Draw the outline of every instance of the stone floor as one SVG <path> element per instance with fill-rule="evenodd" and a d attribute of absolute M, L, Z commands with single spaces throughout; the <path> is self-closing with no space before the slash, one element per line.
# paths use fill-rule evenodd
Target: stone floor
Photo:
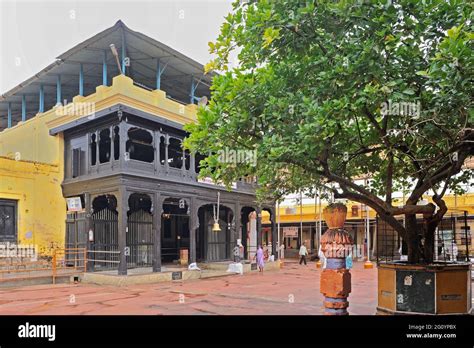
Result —
<path fill-rule="evenodd" d="M 85 284 L 72 284 L 42 285 L 0 290 L 0 314 L 52 315 L 57 314 L 195 314 L 234 314 L 238 315 L 255 314 L 296 314 L 309 315 L 322 313 L 322 296 L 319 292 L 319 278 L 320 270 L 315 268 L 315 263 L 311 262 L 306 266 L 287 261 L 282 269 L 278 271 L 260 273 L 256 272 L 249 274 L 206 279 L 120 287 Z M 355 263 L 352 272 L 352 292 L 349 298 L 350 306 L 348 311 L 352 314 L 374 314 L 376 305 L 376 269 L 363 269 L 363 263 Z"/>

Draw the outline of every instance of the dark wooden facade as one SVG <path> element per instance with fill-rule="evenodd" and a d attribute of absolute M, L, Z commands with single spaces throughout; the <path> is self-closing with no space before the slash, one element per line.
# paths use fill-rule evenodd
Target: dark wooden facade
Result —
<path fill-rule="evenodd" d="M 161 271 L 162 260 L 170 245 L 162 245 L 171 237 L 162 235 L 165 224 L 168 231 L 180 230 L 182 235 L 177 236 L 177 250 L 182 246 L 189 251 L 189 262 L 204 261 L 222 261 L 231 259 L 231 252 L 237 240 L 242 238 L 242 221 L 246 222 L 246 214 L 252 210 L 257 212 L 257 244 L 261 244 L 261 209 L 269 211 L 272 217 L 272 240 L 277 241 L 274 208 L 271 204 L 260 206 L 255 201 L 254 184 L 239 180 L 230 192 L 223 187 L 198 181 L 199 159 L 181 148 L 181 141 L 187 135 L 180 125 L 154 115 L 122 105 L 118 105 L 84 120 L 64 125 L 51 131 L 51 135 L 63 132 L 65 144 L 65 176 L 62 185 L 64 197 L 82 197 L 85 213 L 83 228 L 78 233 L 92 233 L 94 237 L 88 241 L 88 250 L 95 251 L 94 258 L 108 260 L 110 265 L 118 265 L 119 274 L 127 274 L 127 267 L 152 266 L 155 272 Z M 222 231 L 220 236 L 209 233 L 212 223 L 212 206 L 216 204 L 218 190 L 223 213 L 219 218 Z M 169 216 L 183 216 L 181 220 L 172 220 Z M 69 215 L 68 223 L 77 225 Z M 73 239 L 84 241 L 84 235 Z M 111 235 L 100 237 L 100 232 Z M 276 256 L 274 242 L 272 253 Z"/>

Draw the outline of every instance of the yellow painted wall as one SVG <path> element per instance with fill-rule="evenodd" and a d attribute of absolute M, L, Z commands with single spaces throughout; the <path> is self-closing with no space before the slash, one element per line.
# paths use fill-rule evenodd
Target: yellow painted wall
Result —
<path fill-rule="evenodd" d="M 83 117 L 85 115 L 60 115 L 55 107 L 43 113 L 38 113 L 35 117 L 0 132 L 0 198 L 13 199 L 18 200 L 19 220 L 19 242 L 31 242 L 24 237 L 29 230 L 33 233 L 32 239 L 44 254 L 52 244 L 64 245 L 66 208 L 60 185 L 63 179 L 64 167 L 64 143 L 62 135 L 50 136 L 49 129 Z M 193 104 L 185 105 L 166 98 L 165 92 L 160 90 L 149 91 L 134 85 L 132 79 L 122 75 L 114 77 L 112 86 L 98 86 L 95 93 L 88 96 L 75 96 L 72 103 L 93 103 L 97 112 L 120 103 L 183 124 L 195 121 L 197 106 Z M 467 209 L 471 215 L 474 214 L 474 194 L 457 197 L 457 209 Z M 281 223 L 300 222 L 300 210 L 297 206 L 295 214 L 286 214 L 285 207 L 280 207 L 280 219 Z M 304 205 L 303 210 L 303 221 L 314 221 L 320 216 L 314 205 Z M 360 207 L 357 216 L 351 216 L 351 207 L 360 203 L 348 202 L 348 219 L 360 219 L 364 217 Z M 454 197 L 446 196 L 446 202 L 450 208 L 454 208 Z M 264 224 L 269 222 L 268 214 L 264 210 L 262 219 Z M 370 210 L 370 217 L 375 218 L 374 211 Z"/>
<path fill-rule="evenodd" d="M 287 214 L 287 206 L 280 206 L 279 213 L 280 211 L 280 223 L 298 223 L 302 220 L 304 222 L 314 222 L 315 220 L 319 220 L 319 206 L 317 206 L 315 211 L 315 204 L 309 204 L 307 205 L 303 205 L 302 212 L 302 217 L 301 219 L 299 205 L 294 206 L 295 208 L 295 214 Z M 446 195 L 444 199 L 448 207 L 448 214 L 450 213 L 461 214 L 464 210 L 468 211 L 468 215 L 474 215 L 474 195 L 473 193 L 455 197 L 454 195 Z M 361 219 L 365 218 L 365 212 L 362 211 L 360 203 L 350 201 L 346 204 L 348 209 L 347 219 L 350 220 Z M 262 213 L 262 223 L 269 223 L 269 216 L 268 212 L 264 211 Z M 358 216 L 352 216 L 351 206 L 359 206 L 358 212 Z M 370 218 L 374 219 L 376 215 L 374 210 L 370 209 L 369 214 Z M 423 198 L 430 202 L 432 201 L 430 197 L 427 196 Z M 323 202 L 322 209 L 328 204 Z M 394 206 L 402 203 L 394 202 Z"/>
<path fill-rule="evenodd" d="M 17 206 L 18 244 L 33 244 L 37 246 L 40 253 L 50 255 L 52 247 L 62 247 L 64 243 L 65 217 L 65 201 L 62 197 L 61 189 L 62 173 L 57 165 L 44 164 L 0 157 L 0 198 L 16 200 Z M 31 238 L 27 238 L 27 232 L 31 232 Z"/>
<path fill-rule="evenodd" d="M 64 141 L 62 135 L 53 136 L 49 135 L 49 129 L 89 115 L 68 114 L 64 116 L 55 107 L 30 119 L 0 132 L 0 198 L 18 200 L 18 243 L 37 244 L 41 254 L 50 254 L 52 246 L 64 247 L 65 234 L 66 202 L 62 195 L 61 186 L 64 176 Z M 96 112 L 120 103 L 183 124 L 193 122 L 196 118 L 197 105 L 192 104 L 184 105 L 166 98 L 165 92 L 160 90 L 149 91 L 134 85 L 133 80 L 123 75 L 114 77 L 112 86 L 98 86 L 95 93 L 87 96 L 75 96 L 72 103 L 93 103 Z M 27 232 L 32 232 L 32 239 L 26 239 Z"/>

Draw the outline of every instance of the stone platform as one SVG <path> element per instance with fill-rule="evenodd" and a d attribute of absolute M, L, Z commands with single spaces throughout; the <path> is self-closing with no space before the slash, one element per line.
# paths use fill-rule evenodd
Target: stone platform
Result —
<path fill-rule="evenodd" d="M 227 272 L 228 267 L 231 262 L 216 262 L 212 263 L 202 263 L 197 266 L 202 270 L 189 270 L 185 267 L 174 265 L 169 265 L 162 267 L 162 272 L 152 272 L 152 268 L 138 268 L 128 270 L 128 275 L 118 275 L 117 271 L 89 272 L 83 273 L 80 277 L 80 281 L 84 283 L 103 285 L 111 285 L 120 286 L 156 283 L 210 278 L 237 275 L 236 273 Z M 280 269 L 280 261 L 265 263 L 265 271 L 272 271 Z M 243 273 L 258 273 L 258 270 L 253 270 L 252 264 L 248 263 L 243 263 Z"/>

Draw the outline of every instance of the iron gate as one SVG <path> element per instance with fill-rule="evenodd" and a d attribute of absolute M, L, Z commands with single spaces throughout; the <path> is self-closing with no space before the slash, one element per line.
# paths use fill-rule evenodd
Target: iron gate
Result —
<path fill-rule="evenodd" d="M 153 262 L 153 248 L 154 238 L 152 226 L 152 214 L 142 209 L 132 212 L 128 215 L 126 239 L 126 245 L 129 249 L 129 252 L 127 256 L 127 266 L 128 268 L 152 266 Z"/>
<path fill-rule="evenodd" d="M 83 249 L 87 248 L 86 212 L 68 212 L 66 219 L 66 225 L 65 248 L 68 250 L 72 250 Z M 78 259 L 84 259 L 83 255 L 79 255 L 78 253 L 65 253 L 65 261 L 67 265 L 71 264 L 78 265 L 81 267 L 83 266 L 83 262 Z"/>
<path fill-rule="evenodd" d="M 118 230 L 118 214 L 116 211 L 109 208 L 105 208 L 92 214 L 92 227 L 94 234 L 94 239 L 88 251 L 88 261 L 92 263 L 93 270 L 98 270 L 117 269 L 119 261 Z"/>

